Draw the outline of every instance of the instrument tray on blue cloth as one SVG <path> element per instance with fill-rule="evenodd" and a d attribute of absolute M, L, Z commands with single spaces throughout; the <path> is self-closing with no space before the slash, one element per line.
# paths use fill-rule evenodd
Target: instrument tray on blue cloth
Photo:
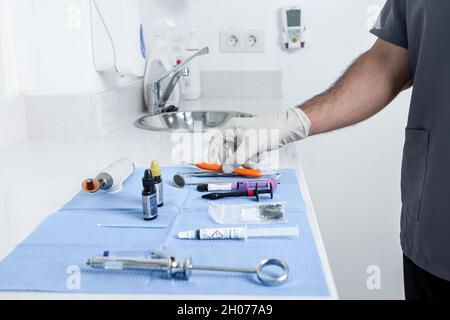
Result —
<path fill-rule="evenodd" d="M 165 183 L 165 207 L 161 209 L 159 218 L 153 222 L 145 222 L 140 211 L 141 176 L 144 171 L 141 167 L 125 184 L 122 192 L 114 194 L 101 193 L 93 194 L 80 193 L 58 212 L 49 216 L 31 235 L 0 263 L 0 291 L 119 294 L 123 293 L 189 295 L 319 297 L 327 298 L 330 294 L 320 256 L 317 249 L 294 170 L 282 170 L 281 186 L 275 200 L 285 202 L 288 226 L 300 226 L 300 238 L 264 238 L 245 241 L 193 241 L 179 240 L 175 237 L 179 231 L 201 228 L 218 227 L 208 215 L 208 204 L 193 187 L 182 189 L 175 188 L 169 183 Z M 88 258 L 101 254 L 106 250 L 163 250 L 181 260 L 190 255 L 196 264 L 243 267 L 254 267 L 265 258 L 278 258 L 287 262 L 290 268 L 290 276 L 287 283 L 278 287 L 267 287 L 260 284 L 254 275 L 195 271 L 189 281 L 163 279 L 155 272 L 133 271 L 108 271 L 91 269 L 85 264 Z M 148 223 L 167 224 L 165 229 L 98 228 L 98 224 L 144 225 Z M 163 168 L 163 177 L 170 180 L 174 173 L 179 172 L 182 168 Z M 225 199 L 223 203 L 251 203 L 249 199 Z M 79 280 L 73 282 L 74 277 Z"/>

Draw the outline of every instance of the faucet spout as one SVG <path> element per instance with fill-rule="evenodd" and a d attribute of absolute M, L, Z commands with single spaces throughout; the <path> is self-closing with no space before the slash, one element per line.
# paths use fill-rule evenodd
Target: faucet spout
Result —
<path fill-rule="evenodd" d="M 198 51 L 187 59 L 182 63 L 176 66 L 171 70 L 154 74 L 148 71 L 151 65 L 148 60 L 147 71 L 144 80 L 144 97 L 150 114 L 158 114 L 163 110 L 166 104 L 177 84 L 182 76 L 189 76 L 189 70 L 187 66 L 193 59 L 204 55 L 209 54 L 209 47 L 205 47 Z M 162 82 L 172 74 L 173 75 L 165 89 L 162 89 Z"/>
<path fill-rule="evenodd" d="M 172 93 L 179 81 L 181 77 L 182 76 L 180 71 L 173 76 L 168 85 L 162 96 L 159 101 L 158 107 L 162 110 L 166 105 Z"/>

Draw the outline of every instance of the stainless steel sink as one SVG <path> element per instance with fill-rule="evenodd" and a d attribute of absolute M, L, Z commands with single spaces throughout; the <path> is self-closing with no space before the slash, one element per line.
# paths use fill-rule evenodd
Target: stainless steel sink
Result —
<path fill-rule="evenodd" d="M 156 115 L 148 115 L 141 118 L 134 123 L 135 126 L 141 129 L 153 131 L 176 131 L 180 130 L 183 131 L 194 132 L 194 123 L 195 125 L 195 131 L 205 131 L 225 126 L 229 121 L 231 119 L 236 117 L 241 118 L 248 118 L 253 117 L 253 115 L 241 112 L 225 111 L 193 111 L 189 112 L 182 112 L 164 113 Z"/>

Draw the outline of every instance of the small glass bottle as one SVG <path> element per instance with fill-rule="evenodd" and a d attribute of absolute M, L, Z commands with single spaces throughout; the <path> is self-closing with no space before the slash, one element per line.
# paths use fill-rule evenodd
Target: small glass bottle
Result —
<path fill-rule="evenodd" d="M 142 180 L 143 185 L 142 198 L 143 209 L 144 219 L 148 221 L 155 220 L 158 216 L 158 207 L 156 191 L 155 182 L 151 172 L 151 170 L 146 170 L 144 176 Z"/>

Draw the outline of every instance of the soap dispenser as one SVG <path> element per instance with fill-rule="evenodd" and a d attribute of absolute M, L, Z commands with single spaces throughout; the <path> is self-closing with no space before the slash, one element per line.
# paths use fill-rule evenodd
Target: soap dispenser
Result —
<path fill-rule="evenodd" d="M 189 75 L 184 78 L 184 87 L 183 92 L 185 100 L 198 100 L 201 96 L 201 76 L 200 63 L 198 60 L 194 60 L 188 64 Z M 192 28 L 189 31 L 189 35 L 185 47 L 186 52 L 186 56 L 181 58 L 182 61 L 184 57 L 185 58 L 190 57 L 201 49 L 200 43 L 198 37 L 199 32 L 203 31 L 202 29 Z"/>

